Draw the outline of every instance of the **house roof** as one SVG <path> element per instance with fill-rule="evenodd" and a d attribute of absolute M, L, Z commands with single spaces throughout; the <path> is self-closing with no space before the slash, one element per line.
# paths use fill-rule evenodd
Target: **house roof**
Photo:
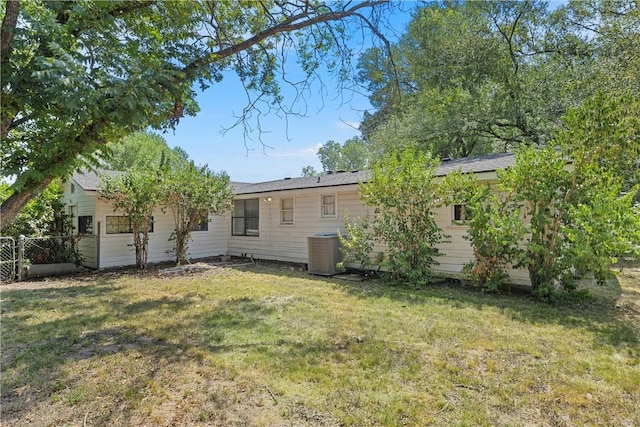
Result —
<path fill-rule="evenodd" d="M 340 171 L 318 176 L 291 178 L 257 183 L 231 182 L 235 195 L 251 194 L 290 190 L 338 186 L 356 184 L 367 181 L 370 175 L 370 171 Z M 443 161 L 436 169 L 435 176 L 444 176 L 459 169 L 464 173 L 473 173 L 488 172 L 506 168 L 514 164 L 516 156 L 512 153 L 499 153 L 482 156 L 463 158 Z M 98 190 L 99 182 L 99 175 L 94 171 L 84 171 L 79 173 L 74 173 L 73 178 L 84 190 L 93 191 Z M 118 176 L 124 172 L 103 170 L 99 173 L 111 176 Z"/>
<path fill-rule="evenodd" d="M 370 172 L 366 171 L 341 171 L 319 176 L 292 178 L 287 178 L 279 180 L 250 184 L 243 183 L 234 187 L 236 195 L 270 192 L 347 185 L 357 184 L 368 180 Z M 435 169 L 435 176 L 444 176 L 455 171 L 459 170 L 463 173 L 475 173 L 488 172 L 506 168 L 514 164 L 516 156 L 512 153 L 498 153 L 483 156 L 463 158 L 444 161 Z"/>
<path fill-rule="evenodd" d="M 515 153 L 495 153 L 488 155 L 462 158 L 445 161 L 436 169 L 436 176 L 444 176 L 452 172 L 459 170 L 463 173 L 477 173 L 495 171 L 499 169 L 505 169 L 511 166 L 515 163 Z"/>
<path fill-rule="evenodd" d="M 97 191 L 99 188 L 100 178 L 97 172 L 93 171 L 84 170 L 80 172 L 75 172 L 71 177 L 80 185 L 83 190 L 90 191 Z M 112 177 L 118 176 L 123 174 L 124 172 L 108 170 L 100 170 L 99 173 Z"/>

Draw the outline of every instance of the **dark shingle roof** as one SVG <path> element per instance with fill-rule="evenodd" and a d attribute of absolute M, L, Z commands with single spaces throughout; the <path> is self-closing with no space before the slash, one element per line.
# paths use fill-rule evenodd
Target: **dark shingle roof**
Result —
<path fill-rule="evenodd" d="M 243 184 L 235 189 L 237 195 L 256 193 L 336 186 L 356 184 L 367 181 L 370 171 L 348 171 L 319 176 L 293 178 L 250 184 Z M 514 164 L 515 158 L 514 153 L 499 153 L 483 156 L 471 157 L 445 161 L 435 169 L 435 176 L 444 176 L 459 169 L 464 173 L 476 173 L 493 171 L 506 168 Z"/>
<path fill-rule="evenodd" d="M 335 186 L 354 184 L 365 181 L 369 174 L 369 171 L 356 171 L 352 172 L 343 172 L 317 176 L 294 178 L 287 178 L 280 180 L 271 181 L 245 185 L 239 189 L 236 189 L 236 194 L 244 194 L 301 189 Z"/>
<path fill-rule="evenodd" d="M 231 182 L 234 192 L 238 195 L 279 191 L 338 186 L 356 184 L 367 181 L 370 171 L 346 171 L 317 176 L 292 178 L 256 183 Z M 446 161 L 436 168 L 435 176 L 444 176 L 459 169 L 464 173 L 476 173 L 493 171 L 506 168 L 514 164 L 515 158 L 514 153 L 499 153 L 482 156 L 463 158 Z M 85 190 L 98 190 L 99 176 L 95 171 L 87 171 L 82 173 L 75 173 L 72 178 Z M 98 172 L 112 176 L 116 176 L 124 172 L 103 170 Z"/>
<path fill-rule="evenodd" d="M 112 177 L 118 176 L 123 174 L 125 172 L 106 170 L 101 170 L 97 172 L 95 171 L 89 171 L 75 172 L 71 177 L 81 186 L 83 190 L 90 191 L 97 191 L 99 188 L 100 178 L 98 174 L 103 174 Z"/>
<path fill-rule="evenodd" d="M 494 171 L 501 169 L 505 169 L 515 163 L 515 153 L 496 153 L 487 155 L 474 157 L 469 157 L 445 161 L 436 169 L 436 176 L 444 176 L 459 169 L 464 173 L 476 173 Z"/>

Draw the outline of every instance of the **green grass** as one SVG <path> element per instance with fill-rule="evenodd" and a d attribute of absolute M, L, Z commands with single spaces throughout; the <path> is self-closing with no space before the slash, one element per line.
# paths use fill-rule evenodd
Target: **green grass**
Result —
<path fill-rule="evenodd" d="M 353 282 L 318 278 L 277 266 L 240 269 L 219 269 L 209 273 L 179 277 L 110 274 L 37 283 L 29 289 L 2 289 L 2 425 L 23 425 L 27 420 L 38 425 L 310 425 L 640 425 L 640 269 L 628 268 L 609 287 L 594 289 L 594 297 L 565 307 L 542 304 L 522 295 L 492 296 L 451 286 L 435 286 L 430 288 L 392 287 L 375 281 Z"/>

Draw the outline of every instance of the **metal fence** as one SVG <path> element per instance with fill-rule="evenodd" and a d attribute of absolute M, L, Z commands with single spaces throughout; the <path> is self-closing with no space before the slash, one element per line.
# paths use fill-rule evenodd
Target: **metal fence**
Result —
<path fill-rule="evenodd" d="M 23 260 L 26 265 L 43 264 L 70 263 L 68 262 L 76 263 L 79 261 L 76 248 L 75 240 L 73 236 L 48 236 L 46 237 L 25 237 L 23 247 Z"/>
<path fill-rule="evenodd" d="M 0 237 L 0 282 L 8 282 L 13 281 L 16 276 L 16 267 L 17 261 L 15 240 L 10 237 Z"/>
<path fill-rule="evenodd" d="M 77 265 L 81 265 L 83 261 L 79 255 L 77 239 L 73 236 L 60 236 L 30 237 L 20 236 L 17 243 L 13 238 L 7 237 L 0 237 L 0 281 L 5 282 L 22 279 L 27 268 L 32 265 L 50 264 L 73 263 Z"/>

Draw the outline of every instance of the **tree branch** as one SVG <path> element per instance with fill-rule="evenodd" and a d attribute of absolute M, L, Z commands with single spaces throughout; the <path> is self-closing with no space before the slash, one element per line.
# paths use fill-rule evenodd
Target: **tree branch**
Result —
<path fill-rule="evenodd" d="M 349 16 L 355 15 L 358 10 L 365 8 L 372 7 L 389 2 L 391 0 L 369 0 L 355 5 L 349 9 L 337 12 L 328 12 L 309 18 L 310 13 L 306 11 L 298 14 L 293 15 L 278 25 L 268 28 L 241 42 L 214 52 L 204 57 L 198 58 L 185 66 L 181 71 L 188 75 L 192 74 L 196 70 L 202 67 L 205 67 L 213 62 L 223 59 L 245 50 L 260 43 L 268 38 L 278 34 L 292 32 L 318 24 L 333 21 L 337 21 Z M 303 19 L 305 19 L 301 22 L 297 22 Z"/>

